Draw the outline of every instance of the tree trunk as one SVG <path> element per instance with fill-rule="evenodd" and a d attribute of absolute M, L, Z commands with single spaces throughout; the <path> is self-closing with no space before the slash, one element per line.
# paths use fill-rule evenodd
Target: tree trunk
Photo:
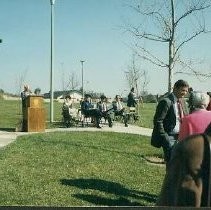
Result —
<path fill-rule="evenodd" d="M 175 52 L 174 51 L 175 48 L 174 47 L 175 40 L 174 39 L 175 27 L 174 29 L 175 25 L 175 17 L 174 4 L 174 0 L 171 0 L 171 33 L 169 43 L 169 63 L 168 67 L 169 65 L 168 71 L 169 75 L 168 76 L 168 92 L 171 92 L 172 90 L 172 85 L 173 71 L 174 55 Z"/>

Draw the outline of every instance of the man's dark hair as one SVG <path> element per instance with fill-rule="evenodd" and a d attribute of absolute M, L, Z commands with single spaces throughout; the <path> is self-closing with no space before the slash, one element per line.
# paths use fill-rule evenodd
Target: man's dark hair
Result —
<path fill-rule="evenodd" d="M 118 96 L 120 98 L 122 97 L 120 95 L 116 95 L 115 97 L 117 100 Z"/>
<path fill-rule="evenodd" d="M 88 98 L 90 97 L 91 98 L 93 97 L 89 94 L 84 94 L 86 95 L 83 97 Z"/>
<path fill-rule="evenodd" d="M 207 92 L 207 93 L 211 98 L 211 92 Z"/>
<path fill-rule="evenodd" d="M 174 85 L 174 88 L 178 88 L 177 89 L 181 87 L 189 87 L 189 85 L 186 81 L 182 80 L 178 80 Z"/>
<path fill-rule="evenodd" d="M 66 99 L 71 99 L 71 96 L 70 95 L 66 95 L 65 98 Z"/>
<path fill-rule="evenodd" d="M 105 95 L 101 95 L 100 98 L 101 99 L 106 99 L 106 96 Z"/>

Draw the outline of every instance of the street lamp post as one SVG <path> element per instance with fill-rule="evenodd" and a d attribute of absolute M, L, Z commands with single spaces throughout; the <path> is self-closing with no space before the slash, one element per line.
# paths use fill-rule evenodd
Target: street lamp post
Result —
<path fill-rule="evenodd" d="M 85 61 L 83 60 L 80 61 L 81 63 L 82 70 L 81 68 L 82 74 L 82 98 L 84 98 L 84 77 L 83 64 Z"/>
<path fill-rule="evenodd" d="M 52 123 L 54 120 L 54 112 L 53 107 L 54 93 L 53 88 L 54 90 L 54 80 L 53 82 L 54 78 L 54 8 L 55 0 L 50 0 L 51 6 L 51 48 L 50 65 L 50 122 Z"/>

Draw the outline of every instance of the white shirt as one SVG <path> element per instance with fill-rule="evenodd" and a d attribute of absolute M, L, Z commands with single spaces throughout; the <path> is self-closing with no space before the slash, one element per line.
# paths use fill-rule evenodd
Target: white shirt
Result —
<path fill-rule="evenodd" d="M 122 106 L 121 102 L 118 101 L 117 104 L 117 108 L 118 112 L 120 109 L 121 111 L 123 107 Z"/>
<path fill-rule="evenodd" d="M 180 125 L 181 121 L 180 123 L 180 117 L 177 103 L 178 99 L 173 93 L 174 100 L 174 104 L 173 105 L 176 118 L 176 124 L 173 130 L 174 133 L 178 134 L 180 129 Z"/>

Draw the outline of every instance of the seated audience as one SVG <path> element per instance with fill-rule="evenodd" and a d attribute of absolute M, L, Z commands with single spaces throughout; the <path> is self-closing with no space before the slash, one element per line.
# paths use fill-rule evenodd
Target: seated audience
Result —
<path fill-rule="evenodd" d="M 112 109 L 109 109 L 107 104 L 107 100 L 106 96 L 102 95 L 100 96 L 100 100 L 97 104 L 97 108 L 99 109 L 101 116 L 102 117 L 103 117 L 108 120 L 109 127 L 112 127 L 113 123 L 112 122 L 112 113 L 109 111 Z"/>
<path fill-rule="evenodd" d="M 69 95 L 65 96 L 64 103 L 63 102 L 63 107 L 68 107 L 66 108 L 71 109 L 73 106 L 72 102 L 71 97 L 72 96 Z"/>
<path fill-rule="evenodd" d="M 191 106 L 192 107 L 193 107 L 192 113 L 183 117 L 182 122 L 180 127 L 179 136 L 179 140 L 181 140 L 185 138 L 190 135 L 194 134 L 203 133 L 206 128 L 211 121 L 211 111 L 207 111 L 206 109 L 209 102 L 209 96 L 205 93 L 193 91 L 192 93 Z"/>
<path fill-rule="evenodd" d="M 62 113 L 64 120 L 64 124 L 65 122 L 66 127 L 70 127 L 71 122 L 73 115 L 73 106 L 71 98 L 69 95 L 66 95 L 64 101 L 62 108 Z M 76 113 L 76 109 L 74 109 L 74 113 Z"/>
<path fill-rule="evenodd" d="M 121 97 L 118 95 L 116 95 L 115 100 L 112 104 L 113 106 L 115 116 L 122 116 L 124 121 L 125 127 L 128 127 L 127 121 L 128 123 L 128 117 L 125 111 L 125 107 L 123 105 L 121 101 Z"/>
<path fill-rule="evenodd" d="M 101 113 L 100 113 L 99 109 L 95 109 L 92 103 L 91 102 L 91 95 L 87 94 L 86 93 L 84 100 L 83 102 L 82 100 L 81 107 L 81 113 L 86 117 L 90 117 L 94 118 L 95 122 L 96 122 L 96 126 L 97 128 L 101 128 L 99 124 L 100 124 Z"/>

